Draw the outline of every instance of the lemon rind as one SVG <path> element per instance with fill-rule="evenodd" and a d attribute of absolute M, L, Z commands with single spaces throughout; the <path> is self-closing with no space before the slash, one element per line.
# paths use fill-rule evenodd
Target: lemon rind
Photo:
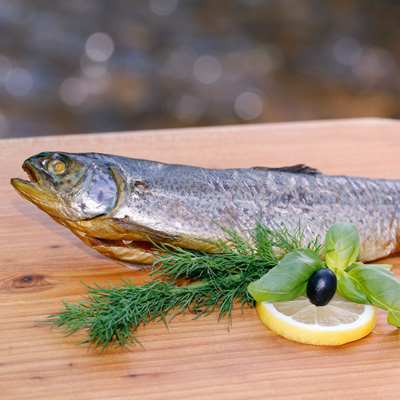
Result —
<path fill-rule="evenodd" d="M 348 324 L 341 325 L 339 330 L 337 326 L 331 327 L 327 327 L 315 325 L 310 325 L 295 321 L 289 317 L 276 310 L 272 303 L 262 302 L 256 304 L 256 309 L 261 320 L 270 330 L 283 337 L 290 340 L 302 343 L 324 346 L 337 346 L 361 339 L 366 336 L 374 329 L 376 321 L 376 316 L 375 307 L 370 305 L 365 305 L 365 310 L 356 321 Z"/>

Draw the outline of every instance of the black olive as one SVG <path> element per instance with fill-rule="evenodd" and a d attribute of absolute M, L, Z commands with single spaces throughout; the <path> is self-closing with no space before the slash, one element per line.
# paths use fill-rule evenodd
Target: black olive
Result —
<path fill-rule="evenodd" d="M 336 276 L 334 272 L 328 268 L 322 268 L 313 273 L 310 278 L 308 282 L 306 292 L 310 302 L 317 306 L 324 306 L 328 304 L 333 297 L 336 291 L 337 285 L 337 280 Z"/>

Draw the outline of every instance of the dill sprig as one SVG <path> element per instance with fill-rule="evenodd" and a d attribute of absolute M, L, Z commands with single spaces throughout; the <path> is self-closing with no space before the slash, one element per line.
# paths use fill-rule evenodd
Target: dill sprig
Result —
<path fill-rule="evenodd" d="M 218 310 L 218 320 L 228 315 L 228 324 L 231 324 L 232 310 L 235 303 L 241 304 L 242 313 L 245 305 L 254 307 L 254 301 L 247 291 L 247 285 L 258 279 L 278 263 L 279 259 L 294 249 L 305 247 L 319 252 L 322 248 L 317 239 L 304 245 L 303 240 L 303 231 L 300 226 L 292 234 L 285 228 L 272 229 L 258 222 L 254 229 L 250 231 L 250 242 L 241 237 L 233 228 L 221 228 L 228 239 L 212 241 L 217 250 L 211 253 L 185 249 L 165 244 L 154 244 L 155 249 L 161 253 L 158 259 L 153 265 L 149 277 L 153 279 L 141 285 L 134 284 L 132 280 L 123 280 L 116 286 L 110 284 L 106 287 L 85 285 L 87 292 L 87 300 L 76 304 L 63 303 L 64 307 L 61 313 L 49 316 L 47 322 L 51 323 L 51 328 L 61 328 L 68 336 L 80 330 L 86 331 L 87 337 L 81 342 L 104 350 L 115 345 L 123 347 L 142 345 L 135 335 L 138 328 L 154 321 L 162 321 L 166 324 L 176 315 L 189 312 L 195 314 L 195 319 Z"/>

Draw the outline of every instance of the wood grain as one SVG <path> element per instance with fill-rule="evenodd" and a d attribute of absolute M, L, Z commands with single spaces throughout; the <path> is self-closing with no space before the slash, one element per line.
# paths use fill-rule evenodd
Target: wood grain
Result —
<path fill-rule="evenodd" d="M 147 277 L 145 270 L 135 272 L 117 265 L 88 248 L 71 233 L 54 222 L 45 214 L 19 197 L 9 183 L 10 177 L 24 177 L 21 166 L 24 159 L 40 151 L 103 152 L 162 161 L 220 168 L 261 165 L 278 166 L 305 163 L 328 174 L 341 174 L 400 179 L 400 121 L 373 119 L 347 120 L 205 128 L 32 138 L 1 141 L 0 167 L 0 399 L 146 399 L 308 399 L 323 395 L 325 399 L 397 399 L 400 388 L 400 332 L 386 323 L 386 313 L 379 311 L 377 325 L 373 333 L 363 340 L 336 348 L 317 347 L 290 342 L 268 331 L 259 321 L 254 311 L 247 308 L 244 314 L 235 308 L 232 326 L 228 332 L 226 321 L 217 322 L 215 315 L 192 322 L 191 315 L 175 318 L 167 330 L 162 323 L 153 323 L 138 331 L 138 336 L 147 350 L 137 348 L 130 352 L 114 349 L 101 355 L 74 344 L 85 336 L 79 334 L 65 339 L 59 331 L 50 331 L 38 321 L 60 309 L 62 300 L 78 302 L 84 293 L 81 281 L 91 284 L 117 283 L 119 278 L 132 277 L 137 284 Z M 384 261 L 394 264 L 394 274 L 400 278 L 400 259 L 394 257 Z"/>

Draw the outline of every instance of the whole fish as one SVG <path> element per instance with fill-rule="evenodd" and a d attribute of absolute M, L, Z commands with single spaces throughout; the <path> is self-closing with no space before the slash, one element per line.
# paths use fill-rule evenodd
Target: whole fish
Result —
<path fill-rule="evenodd" d="M 269 226 L 284 226 L 290 231 L 296 229 L 300 221 L 305 241 L 311 240 L 318 235 L 322 237 L 333 223 L 340 221 L 353 222 L 358 228 L 361 240 L 360 261 L 370 261 L 395 253 L 399 250 L 400 181 L 341 176 L 326 176 L 311 168 L 302 165 L 280 168 L 257 167 L 246 169 L 208 169 L 190 166 L 169 164 L 96 153 L 74 154 L 55 152 L 43 152 L 28 159 L 22 164 L 31 181 L 14 178 L 10 181 L 19 194 L 50 215 L 54 220 L 68 228 L 88 245 L 108 257 L 124 264 L 151 264 L 155 259 L 151 241 L 158 243 L 168 243 L 185 248 L 208 251 L 214 250 L 214 246 L 205 240 L 226 239 L 223 227 L 231 227 L 246 238 L 258 220 Z"/>

